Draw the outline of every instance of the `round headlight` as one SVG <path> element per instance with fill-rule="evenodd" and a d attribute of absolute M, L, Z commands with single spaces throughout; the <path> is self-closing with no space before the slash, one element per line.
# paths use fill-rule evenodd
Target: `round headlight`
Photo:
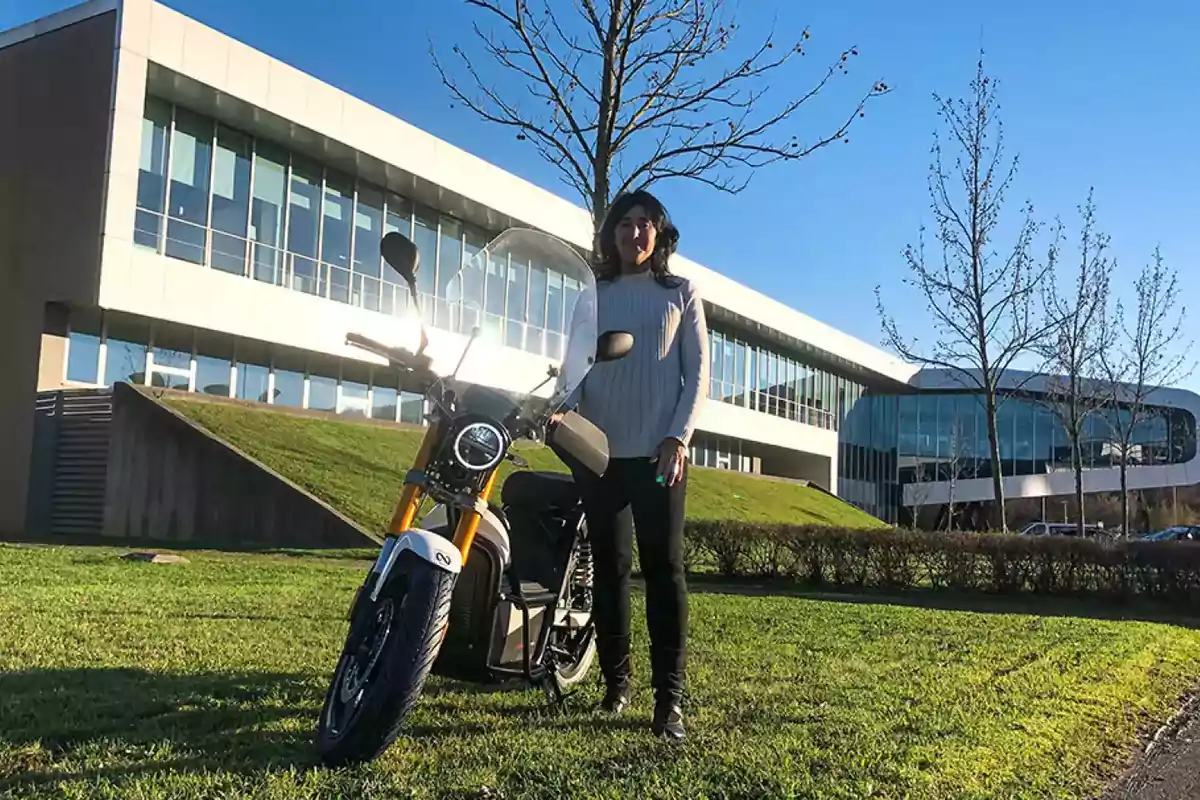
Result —
<path fill-rule="evenodd" d="M 453 446 L 453 452 L 456 459 L 466 469 L 474 471 L 484 471 L 492 468 L 503 458 L 504 438 L 500 430 L 494 425 L 484 422 L 475 422 L 465 426 L 456 436 Z"/>

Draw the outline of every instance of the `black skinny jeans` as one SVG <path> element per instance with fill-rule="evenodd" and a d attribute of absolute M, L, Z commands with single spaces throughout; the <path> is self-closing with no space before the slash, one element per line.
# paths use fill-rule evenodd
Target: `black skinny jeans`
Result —
<path fill-rule="evenodd" d="M 634 529 L 636 533 L 641 570 L 646 584 L 646 614 L 651 643 L 652 684 L 657 700 L 679 700 L 684 687 L 688 606 L 683 559 L 683 538 L 687 465 L 674 487 L 656 483 L 657 464 L 648 459 L 612 459 L 603 478 L 590 477 L 582 487 L 595 570 L 594 603 L 598 656 L 605 681 L 608 686 L 627 685 L 630 672 L 630 579 Z"/>

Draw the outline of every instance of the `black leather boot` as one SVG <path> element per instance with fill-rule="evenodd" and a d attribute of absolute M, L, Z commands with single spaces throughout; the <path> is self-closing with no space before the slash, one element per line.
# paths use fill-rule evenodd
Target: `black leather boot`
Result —
<path fill-rule="evenodd" d="M 656 701 L 652 725 L 652 732 L 656 736 L 675 741 L 682 741 L 685 737 L 685 731 L 682 712 L 679 698 L 674 696 L 659 697 Z"/>
<path fill-rule="evenodd" d="M 601 702 L 600 707 L 604 712 L 615 714 L 620 714 L 627 709 L 630 704 L 631 694 L 628 683 L 619 683 L 617 684 L 609 685 Z"/>

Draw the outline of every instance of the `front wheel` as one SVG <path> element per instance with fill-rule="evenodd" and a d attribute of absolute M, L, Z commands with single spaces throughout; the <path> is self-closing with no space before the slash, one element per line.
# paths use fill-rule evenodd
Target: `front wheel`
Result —
<path fill-rule="evenodd" d="M 376 603 L 361 610 L 362 618 L 352 622 L 347 641 L 328 690 L 319 719 L 316 742 L 322 764 L 333 767 L 373 760 L 390 746 L 419 697 L 442 642 L 447 623 L 455 577 L 409 552 L 400 554 Z"/>

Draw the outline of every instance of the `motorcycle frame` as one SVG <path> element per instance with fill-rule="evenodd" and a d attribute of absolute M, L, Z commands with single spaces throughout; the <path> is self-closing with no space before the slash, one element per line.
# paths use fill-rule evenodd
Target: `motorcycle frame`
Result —
<path fill-rule="evenodd" d="M 404 481 L 401 495 L 393 514 L 385 544 L 372 569 L 373 580 L 370 591 L 370 600 L 376 601 L 400 553 L 407 549 L 439 569 L 458 575 L 466 563 L 481 520 L 480 508 L 486 508 L 499 470 L 493 469 L 479 495 L 472 504 L 447 504 L 448 512 L 455 512 L 454 536 L 450 543 L 430 532 L 413 528 L 413 523 L 425 495 L 424 472 L 440 443 L 444 422 L 436 414 L 429 422 L 414 462 Z"/>

